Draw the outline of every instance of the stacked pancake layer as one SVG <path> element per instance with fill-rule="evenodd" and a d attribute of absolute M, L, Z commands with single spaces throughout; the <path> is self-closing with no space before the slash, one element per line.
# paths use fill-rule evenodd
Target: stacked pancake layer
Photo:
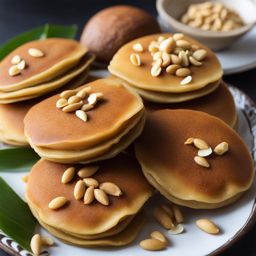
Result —
<path fill-rule="evenodd" d="M 138 140 L 135 145 L 136 153 L 137 158 L 148 181 L 168 199 L 174 203 L 193 208 L 209 209 L 216 208 L 232 203 L 241 196 L 244 191 L 248 190 L 252 183 L 254 174 L 253 167 L 253 162 L 247 147 L 238 134 L 234 131 L 222 121 L 205 113 L 191 110 L 160 110 L 149 114 L 147 120 L 142 136 Z M 193 145 L 193 138 L 197 138 L 207 143 L 207 150 L 200 152 L 197 149 L 203 146 L 197 144 Z M 214 148 L 221 143 L 226 145 L 222 154 Z"/>
<path fill-rule="evenodd" d="M 203 97 L 198 98 L 193 100 L 177 103 L 167 104 L 159 104 L 147 101 L 144 101 L 145 107 L 150 112 L 163 109 L 189 109 L 193 110 L 200 111 L 207 113 L 221 119 L 230 126 L 235 129 L 238 121 L 235 103 L 233 97 L 226 84 L 221 80 L 220 86 L 213 92 Z"/>
<path fill-rule="evenodd" d="M 19 47 L 7 56 L 0 64 L 1 77 L 0 78 L 0 103 L 3 104 L 16 102 L 34 98 L 41 96 L 63 86 L 81 74 L 85 74 L 88 69 L 89 65 L 92 61 L 93 57 L 89 55 L 87 49 L 83 47 L 78 43 L 72 40 L 56 38 L 48 39 L 29 42 Z"/>
<path fill-rule="evenodd" d="M 138 164 L 135 159 L 125 154 L 122 154 L 113 159 L 104 161 L 98 164 L 99 170 L 91 177 L 97 180 L 100 184 L 106 182 L 111 182 L 117 185 L 123 193 L 119 196 L 110 196 L 110 200 L 109 205 L 104 205 L 95 200 L 89 204 L 84 204 L 82 197 L 80 200 L 74 198 L 74 193 L 75 185 L 79 178 L 77 175 L 67 184 L 61 183 L 63 173 L 70 165 L 59 164 L 44 160 L 40 160 L 32 169 L 29 175 L 26 191 L 26 197 L 31 210 L 42 226 L 46 228 L 49 232 L 58 237 L 67 243 L 83 246 L 121 246 L 130 243 L 137 235 L 143 223 L 141 209 L 144 204 L 153 193 L 153 189 L 147 182 L 142 173 Z M 61 196 L 67 198 L 67 203 L 58 209 L 53 210 L 49 208 L 49 203 L 53 198 Z M 78 169 L 86 166 L 79 164 Z"/>
<path fill-rule="evenodd" d="M 83 87 L 77 89 L 77 93 L 87 87 L 91 89 L 91 94 L 99 94 L 103 95 L 103 100 L 87 112 L 87 119 L 85 122 L 80 119 L 73 113 L 68 113 L 60 109 L 56 108 L 56 102 L 60 99 L 60 95 L 56 95 L 43 101 L 31 108 L 24 120 L 25 132 L 30 144 L 41 157 L 55 162 L 68 163 L 75 163 L 79 162 L 86 163 L 92 162 L 113 157 L 131 144 L 140 134 L 144 126 L 144 118 L 145 120 L 144 107 L 141 98 L 135 93 L 112 79 L 100 79 L 88 84 Z M 86 98 L 80 103 L 87 105 Z"/>
<path fill-rule="evenodd" d="M 218 86 L 223 73 L 220 64 L 215 55 L 212 51 L 189 37 L 178 34 L 174 35 L 168 34 L 157 34 L 140 38 L 130 42 L 121 48 L 113 57 L 108 68 L 111 73 L 122 80 L 126 84 L 137 91 L 143 98 L 153 102 L 164 103 L 182 102 L 200 97 L 208 94 L 214 91 Z M 177 37 L 181 38 L 176 40 Z"/>

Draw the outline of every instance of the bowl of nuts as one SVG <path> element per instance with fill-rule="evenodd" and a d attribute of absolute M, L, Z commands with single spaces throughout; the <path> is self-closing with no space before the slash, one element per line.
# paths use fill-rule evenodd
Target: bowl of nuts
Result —
<path fill-rule="evenodd" d="M 196 39 L 214 50 L 221 50 L 228 47 L 252 29 L 256 21 L 256 1 L 252 0 L 223 0 L 213 1 L 191 0 L 157 0 L 156 6 L 161 19 L 174 30 L 184 33 Z"/>

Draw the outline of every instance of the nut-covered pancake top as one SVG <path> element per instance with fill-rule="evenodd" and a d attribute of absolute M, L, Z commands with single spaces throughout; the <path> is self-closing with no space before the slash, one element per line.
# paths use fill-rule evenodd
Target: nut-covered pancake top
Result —
<path fill-rule="evenodd" d="M 136 144 L 136 154 L 141 165 L 144 171 L 150 175 L 172 196 L 184 200 L 191 200 L 209 203 L 217 203 L 228 199 L 249 188 L 253 179 L 253 164 L 252 159 L 247 147 L 238 134 L 222 121 L 214 117 L 202 112 L 189 110 L 162 110 L 149 113 L 144 132 Z M 199 150 L 192 144 L 185 145 L 184 143 L 189 138 L 198 138 L 204 141 L 214 150 L 217 145 L 223 142 L 228 143 L 228 151 L 222 155 L 218 155 L 214 152 L 205 158 L 210 167 L 204 167 L 198 163 L 198 156 L 195 160 Z"/>
<path fill-rule="evenodd" d="M 10 91 L 18 89 L 41 82 L 44 80 L 48 80 L 55 76 L 59 73 L 63 73 L 68 68 L 75 65 L 79 60 L 88 50 L 75 41 L 70 39 L 54 38 L 40 40 L 29 42 L 19 47 L 9 54 L 0 64 L 0 71 L 1 75 L 0 80 L 0 89 L 4 91 Z M 13 62 L 15 56 L 19 56 L 20 60 L 25 60 L 25 68 L 21 70 L 19 74 L 13 76 L 9 74 L 11 66 L 14 66 Z M 40 57 L 31 56 L 29 52 L 31 49 L 38 50 L 44 55 Z M 50 73 L 49 70 L 53 70 Z"/>
<path fill-rule="evenodd" d="M 160 75 L 155 77 L 151 75 L 151 71 L 153 60 L 151 54 L 148 50 L 150 43 L 157 40 L 160 36 L 167 38 L 173 35 L 169 34 L 156 34 L 154 35 L 146 36 L 132 41 L 120 48 L 111 61 L 109 67 L 109 71 L 114 75 L 122 79 L 139 88 L 149 90 L 163 92 L 170 92 L 175 93 L 186 92 L 200 89 L 207 85 L 220 79 L 223 73 L 219 61 L 213 52 L 209 49 L 198 42 L 186 36 L 182 39 L 190 43 L 196 45 L 201 49 L 206 50 L 207 54 L 201 66 L 189 66 L 193 78 L 191 82 L 184 85 L 180 85 L 183 78 L 168 74 L 164 69 Z M 141 64 L 140 66 L 134 65 L 131 62 L 130 58 L 133 53 L 140 55 Z M 134 46 L 137 42 L 142 45 L 143 51 L 139 52 L 134 51 Z"/>
<path fill-rule="evenodd" d="M 117 133 L 124 129 L 129 122 L 129 120 L 142 110 L 144 107 L 142 101 L 138 95 L 112 79 L 101 79 L 87 84 L 86 86 L 91 87 L 93 93 L 103 93 L 103 100 L 98 103 L 95 107 L 87 112 L 88 119 L 86 123 L 80 119 L 73 113 L 67 113 L 56 107 L 56 103 L 60 97 L 59 94 L 45 100 L 36 105 L 29 111 L 24 120 L 25 128 L 25 133 L 33 145 L 64 150 L 67 149 L 85 149 L 92 146 L 114 137 Z"/>
<path fill-rule="evenodd" d="M 131 157 L 126 154 L 122 154 L 114 158 L 98 163 L 99 169 L 92 177 L 97 180 L 100 184 L 104 182 L 111 182 L 117 185 L 122 190 L 122 195 L 117 197 L 113 196 L 109 196 L 110 204 L 106 206 L 94 200 L 91 204 L 85 205 L 82 200 L 76 200 L 74 197 L 74 189 L 75 185 L 78 180 L 78 175 L 69 183 L 65 184 L 61 183 L 63 173 L 71 165 L 58 164 L 44 160 L 40 160 L 32 169 L 29 175 L 29 180 L 27 184 L 26 196 L 36 208 L 39 217 L 44 223 L 65 231 L 74 233 L 87 235 L 98 234 L 108 230 L 117 225 L 119 221 L 130 215 L 136 214 L 151 195 L 153 190 L 144 177 L 141 171 L 140 167 L 135 158 Z M 63 196 L 67 198 L 68 202 L 65 206 L 57 210 L 53 210 L 48 207 L 49 202 L 54 198 L 59 196 Z M 83 166 L 76 166 L 77 170 Z"/>

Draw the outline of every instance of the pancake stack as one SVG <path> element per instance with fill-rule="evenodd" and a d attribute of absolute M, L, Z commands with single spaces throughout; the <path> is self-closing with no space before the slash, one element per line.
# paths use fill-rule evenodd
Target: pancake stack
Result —
<path fill-rule="evenodd" d="M 0 116 L 4 118 L 0 125 L 0 139 L 4 142 L 10 144 L 23 146 L 28 144 L 23 133 L 23 119 L 29 108 L 33 105 L 41 100 L 43 95 L 48 95 L 54 91 L 64 86 L 69 88 L 75 87 L 82 84 L 86 79 L 89 67 L 94 58 L 89 54 L 87 49 L 74 40 L 55 38 L 47 39 L 29 42 L 19 47 L 9 54 L 0 64 L 0 70 L 1 74 L 0 81 Z M 39 100 L 26 101 L 35 98 Z"/>
<path fill-rule="evenodd" d="M 212 209 L 221 207 L 232 203 L 240 197 L 252 185 L 254 174 L 252 157 L 246 145 L 236 132 L 219 119 L 202 112 L 189 110 L 160 110 L 149 114 L 147 120 L 142 136 L 135 142 L 135 149 L 137 158 L 141 165 L 144 174 L 147 179 L 161 194 L 174 203 L 192 208 L 201 209 Z"/>
<path fill-rule="evenodd" d="M 140 97 L 133 91 L 127 88 L 117 81 L 112 79 L 100 79 L 73 90 L 68 90 L 44 100 L 32 107 L 27 114 L 24 120 L 25 130 L 25 134 L 32 148 L 43 158 L 51 161 L 63 163 L 89 163 L 113 157 L 126 148 L 140 135 L 144 126 L 145 116 L 144 106 Z"/>
<path fill-rule="evenodd" d="M 50 162 L 46 160 L 40 160 L 32 169 L 29 175 L 26 191 L 26 198 L 31 210 L 41 225 L 51 233 L 65 242 L 76 245 L 89 247 L 110 246 L 121 246 L 130 243 L 135 237 L 143 224 L 143 215 L 141 208 L 153 192 L 152 187 L 148 184 L 141 171 L 136 159 L 125 154 L 121 154 L 113 159 L 100 162 L 96 166 L 80 165 L 73 166 Z M 86 194 L 78 195 L 78 185 L 84 177 L 86 185 L 82 189 Z M 73 176 L 68 176 L 64 174 L 73 167 L 74 169 Z M 56 198 L 62 198 L 61 204 L 57 205 Z M 90 200 L 88 201 L 88 194 L 91 194 Z M 113 189 L 108 185 L 112 184 Z"/>
<path fill-rule="evenodd" d="M 161 103 L 167 103 L 182 102 L 203 96 L 215 90 L 218 86 L 223 73 L 219 62 L 215 55 L 212 51 L 196 41 L 182 34 L 157 34 L 139 38 L 130 42 L 124 46 L 115 54 L 108 67 L 110 72 L 115 76 L 123 80 L 129 86 L 133 88 L 144 98 L 150 101 Z"/>
<path fill-rule="evenodd" d="M 238 123 L 236 108 L 233 97 L 230 91 L 225 83 L 222 80 L 219 87 L 213 92 L 205 96 L 195 99 L 188 101 L 176 103 L 158 104 L 153 102 L 145 101 L 144 102 L 146 109 L 150 112 L 163 109 L 188 109 L 200 111 L 207 113 L 216 117 L 224 121 L 226 124 L 235 129 L 237 126 L 237 121 Z"/>
<path fill-rule="evenodd" d="M 218 59 L 212 51 L 198 42 L 182 34 L 178 33 L 176 34 L 157 34 L 139 38 L 130 42 L 121 48 L 113 57 L 108 68 L 112 75 L 137 92 L 142 96 L 145 101 L 146 108 L 150 111 L 154 109 L 163 109 L 167 108 L 174 109 L 179 108 L 194 109 L 208 113 L 220 118 L 229 125 L 234 128 L 237 122 L 237 115 L 233 98 L 227 87 L 221 80 L 223 72 Z"/>

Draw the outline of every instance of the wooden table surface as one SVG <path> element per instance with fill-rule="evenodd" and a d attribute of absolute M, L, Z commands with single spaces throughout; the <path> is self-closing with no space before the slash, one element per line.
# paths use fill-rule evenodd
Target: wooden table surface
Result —
<path fill-rule="evenodd" d="M 122 4 L 129 4 L 138 6 L 145 9 L 154 15 L 157 15 L 155 7 L 155 0 L 127 0 L 123 1 L 117 0 L 36 0 L 0 0 L 0 44 L 19 33 L 32 28 L 46 23 L 65 24 L 79 24 L 79 35 L 87 19 L 101 9 L 111 5 Z M 238 87 L 245 92 L 256 102 L 256 69 L 254 69 L 249 71 L 233 75 L 225 76 L 224 80 Z M 256 256 L 256 224 L 251 230 L 251 231 L 224 253 L 221 255 L 226 256 L 238 256 L 236 255 L 252 256 Z M 8 255 L 0 250 L 0 255 Z"/>

